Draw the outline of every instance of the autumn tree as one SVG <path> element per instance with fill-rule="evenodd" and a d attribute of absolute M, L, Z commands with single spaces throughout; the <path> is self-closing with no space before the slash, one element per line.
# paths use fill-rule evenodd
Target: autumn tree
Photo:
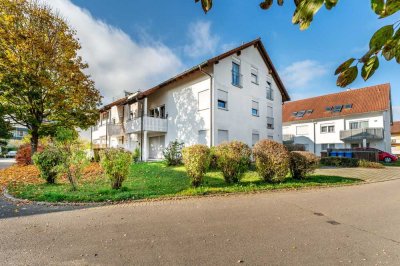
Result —
<path fill-rule="evenodd" d="M 94 87 L 94 83 L 84 71 L 88 66 L 77 53 L 81 47 L 76 37 L 75 31 L 71 29 L 64 19 L 43 3 L 29 0 L 0 0 L 0 104 L 10 119 L 17 123 L 27 127 L 31 135 L 32 154 L 37 150 L 39 137 L 47 134 L 59 126 L 74 128 L 77 127 L 86 128 L 95 123 L 98 115 L 97 107 L 100 105 L 101 97 L 98 90 Z"/>
<path fill-rule="evenodd" d="M 0 104 L 0 146 L 4 146 L 8 143 L 5 141 L 11 137 L 10 131 L 12 130 L 12 128 L 11 123 L 6 119 L 4 109 Z"/>
<path fill-rule="evenodd" d="M 339 75 L 337 81 L 337 85 L 341 87 L 345 87 L 354 81 L 357 77 L 359 73 L 359 65 L 362 65 L 361 70 L 361 76 L 366 81 L 371 77 L 379 66 L 379 55 L 383 56 L 388 61 L 395 59 L 400 65 L 400 19 L 395 22 L 385 26 L 376 31 L 371 38 L 369 44 L 369 49 L 364 55 L 359 58 L 350 58 L 339 66 L 335 72 L 335 75 Z M 338 4 L 339 0 L 294 0 L 296 8 L 292 20 L 293 24 L 299 25 L 300 29 L 304 30 L 308 28 L 313 20 L 315 14 L 324 6 L 329 10 L 333 8 Z M 371 8 L 380 19 L 388 17 L 394 14 L 400 10 L 400 0 L 370 0 Z M 205 14 L 212 8 L 213 0 L 195 0 L 196 3 L 200 1 Z M 260 3 L 260 7 L 265 10 L 269 9 L 273 4 L 274 0 L 264 0 Z M 284 3 L 284 0 L 276 0 L 281 7 Z M 367 4 L 366 0 L 361 4 Z"/>

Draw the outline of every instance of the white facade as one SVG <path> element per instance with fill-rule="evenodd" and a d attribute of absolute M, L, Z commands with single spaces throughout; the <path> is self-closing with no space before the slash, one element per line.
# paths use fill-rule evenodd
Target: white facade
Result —
<path fill-rule="evenodd" d="M 311 120 L 309 121 L 288 122 L 283 124 L 283 134 L 286 141 L 298 144 L 303 144 L 307 150 L 319 155 L 328 148 L 342 148 L 367 147 L 376 148 L 387 152 L 391 152 L 391 136 L 390 131 L 391 119 L 391 115 L 389 111 L 384 111 L 380 112 L 374 112 L 363 114 L 357 114 L 345 116 Z M 363 130 L 370 130 L 371 136 L 367 138 L 357 138 L 358 132 Z M 356 126 L 351 126 L 352 123 L 357 125 L 358 129 L 352 129 Z M 343 136 L 351 136 L 356 136 L 352 139 L 351 137 L 345 138 Z"/>
<path fill-rule="evenodd" d="M 162 159 L 162 152 L 169 142 L 176 139 L 183 142 L 187 146 L 199 143 L 213 146 L 228 140 L 240 140 L 251 146 L 259 139 L 270 138 L 282 143 L 282 94 L 275 79 L 271 75 L 272 70 L 268 68 L 258 48 L 252 45 L 237 53 L 227 56 L 204 68 L 193 72 L 155 90 L 139 99 L 139 103 L 134 100 L 129 100 L 130 95 L 125 102 L 118 103 L 103 111 L 99 123 L 92 132 L 92 140 L 95 147 L 123 147 L 131 151 L 138 147 L 142 150 L 143 160 L 156 159 Z"/>

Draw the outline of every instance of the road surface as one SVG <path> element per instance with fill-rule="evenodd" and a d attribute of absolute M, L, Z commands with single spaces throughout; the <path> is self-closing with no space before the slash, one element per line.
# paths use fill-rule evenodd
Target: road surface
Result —
<path fill-rule="evenodd" d="M 0 219 L 0 264 L 11 265 L 42 265 L 46 264 L 61 265 L 232 265 L 240 264 L 251 265 L 400 265 L 400 179 L 385 182 L 338 188 L 239 195 L 224 197 L 195 198 L 186 200 L 164 201 L 149 203 L 135 203 L 37 215 L 16 218 Z"/>

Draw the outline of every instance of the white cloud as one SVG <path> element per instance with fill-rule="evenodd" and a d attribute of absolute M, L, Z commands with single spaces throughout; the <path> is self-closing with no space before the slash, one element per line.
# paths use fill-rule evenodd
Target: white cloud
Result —
<path fill-rule="evenodd" d="M 77 32 L 77 36 L 82 46 L 80 53 L 84 61 L 88 62 L 89 66 L 88 72 L 96 83 L 96 86 L 101 92 L 104 97 L 103 102 L 108 103 L 114 98 L 120 98 L 125 90 L 129 91 L 144 90 L 157 83 L 177 73 L 182 67 L 182 62 L 170 49 L 163 44 L 152 40 L 141 43 L 133 39 L 121 30 L 93 17 L 88 11 L 75 5 L 69 0 L 43 0 L 61 14 Z"/>
<path fill-rule="evenodd" d="M 317 78 L 324 76 L 327 72 L 327 68 L 318 62 L 313 60 L 305 60 L 299 61 L 293 63 L 285 68 L 280 72 L 283 80 L 286 86 L 293 89 L 304 88 L 311 85 Z"/>
<path fill-rule="evenodd" d="M 189 44 L 184 46 L 184 51 L 187 56 L 194 58 L 209 55 L 215 54 L 217 50 L 220 41 L 219 37 L 211 33 L 211 22 L 203 21 L 198 21 L 190 24 L 189 27 L 188 34 L 190 42 Z"/>

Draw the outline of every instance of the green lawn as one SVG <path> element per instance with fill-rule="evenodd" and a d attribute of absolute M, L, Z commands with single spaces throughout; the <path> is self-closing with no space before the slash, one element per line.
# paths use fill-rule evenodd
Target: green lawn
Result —
<path fill-rule="evenodd" d="M 306 187 L 327 186 L 350 184 L 361 181 L 359 180 L 333 176 L 324 176 L 314 175 L 304 181 L 289 179 L 282 183 L 276 184 L 265 183 L 258 177 L 256 172 L 252 171 L 246 172 L 240 184 L 233 184 L 229 185 L 225 183 L 221 173 L 217 171 L 208 172 L 204 179 L 203 185 L 197 188 L 193 188 L 183 166 L 177 167 L 167 167 L 160 163 L 141 163 L 132 165 L 130 177 L 124 182 L 122 190 L 112 190 L 107 178 L 100 178 L 94 182 L 80 184 L 78 191 L 71 191 L 69 184 L 63 184 L 49 185 L 45 184 L 33 185 L 26 185 L 8 188 L 15 197 L 39 201 L 58 202 L 97 202 L 110 200 L 114 201 L 136 199 L 140 199 L 175 196 L 186 196 L 203 195 L 217 193 L 250 192 L 263 190 L 290 189 Z"/>
<path fill-rule="evenodd" d="M 395 162 L 389 163 L 381 163 L 385 166 L 390 166 L 388 167 L 392 166 L 396 167 L 400 167 L 400 159 Z"/>

